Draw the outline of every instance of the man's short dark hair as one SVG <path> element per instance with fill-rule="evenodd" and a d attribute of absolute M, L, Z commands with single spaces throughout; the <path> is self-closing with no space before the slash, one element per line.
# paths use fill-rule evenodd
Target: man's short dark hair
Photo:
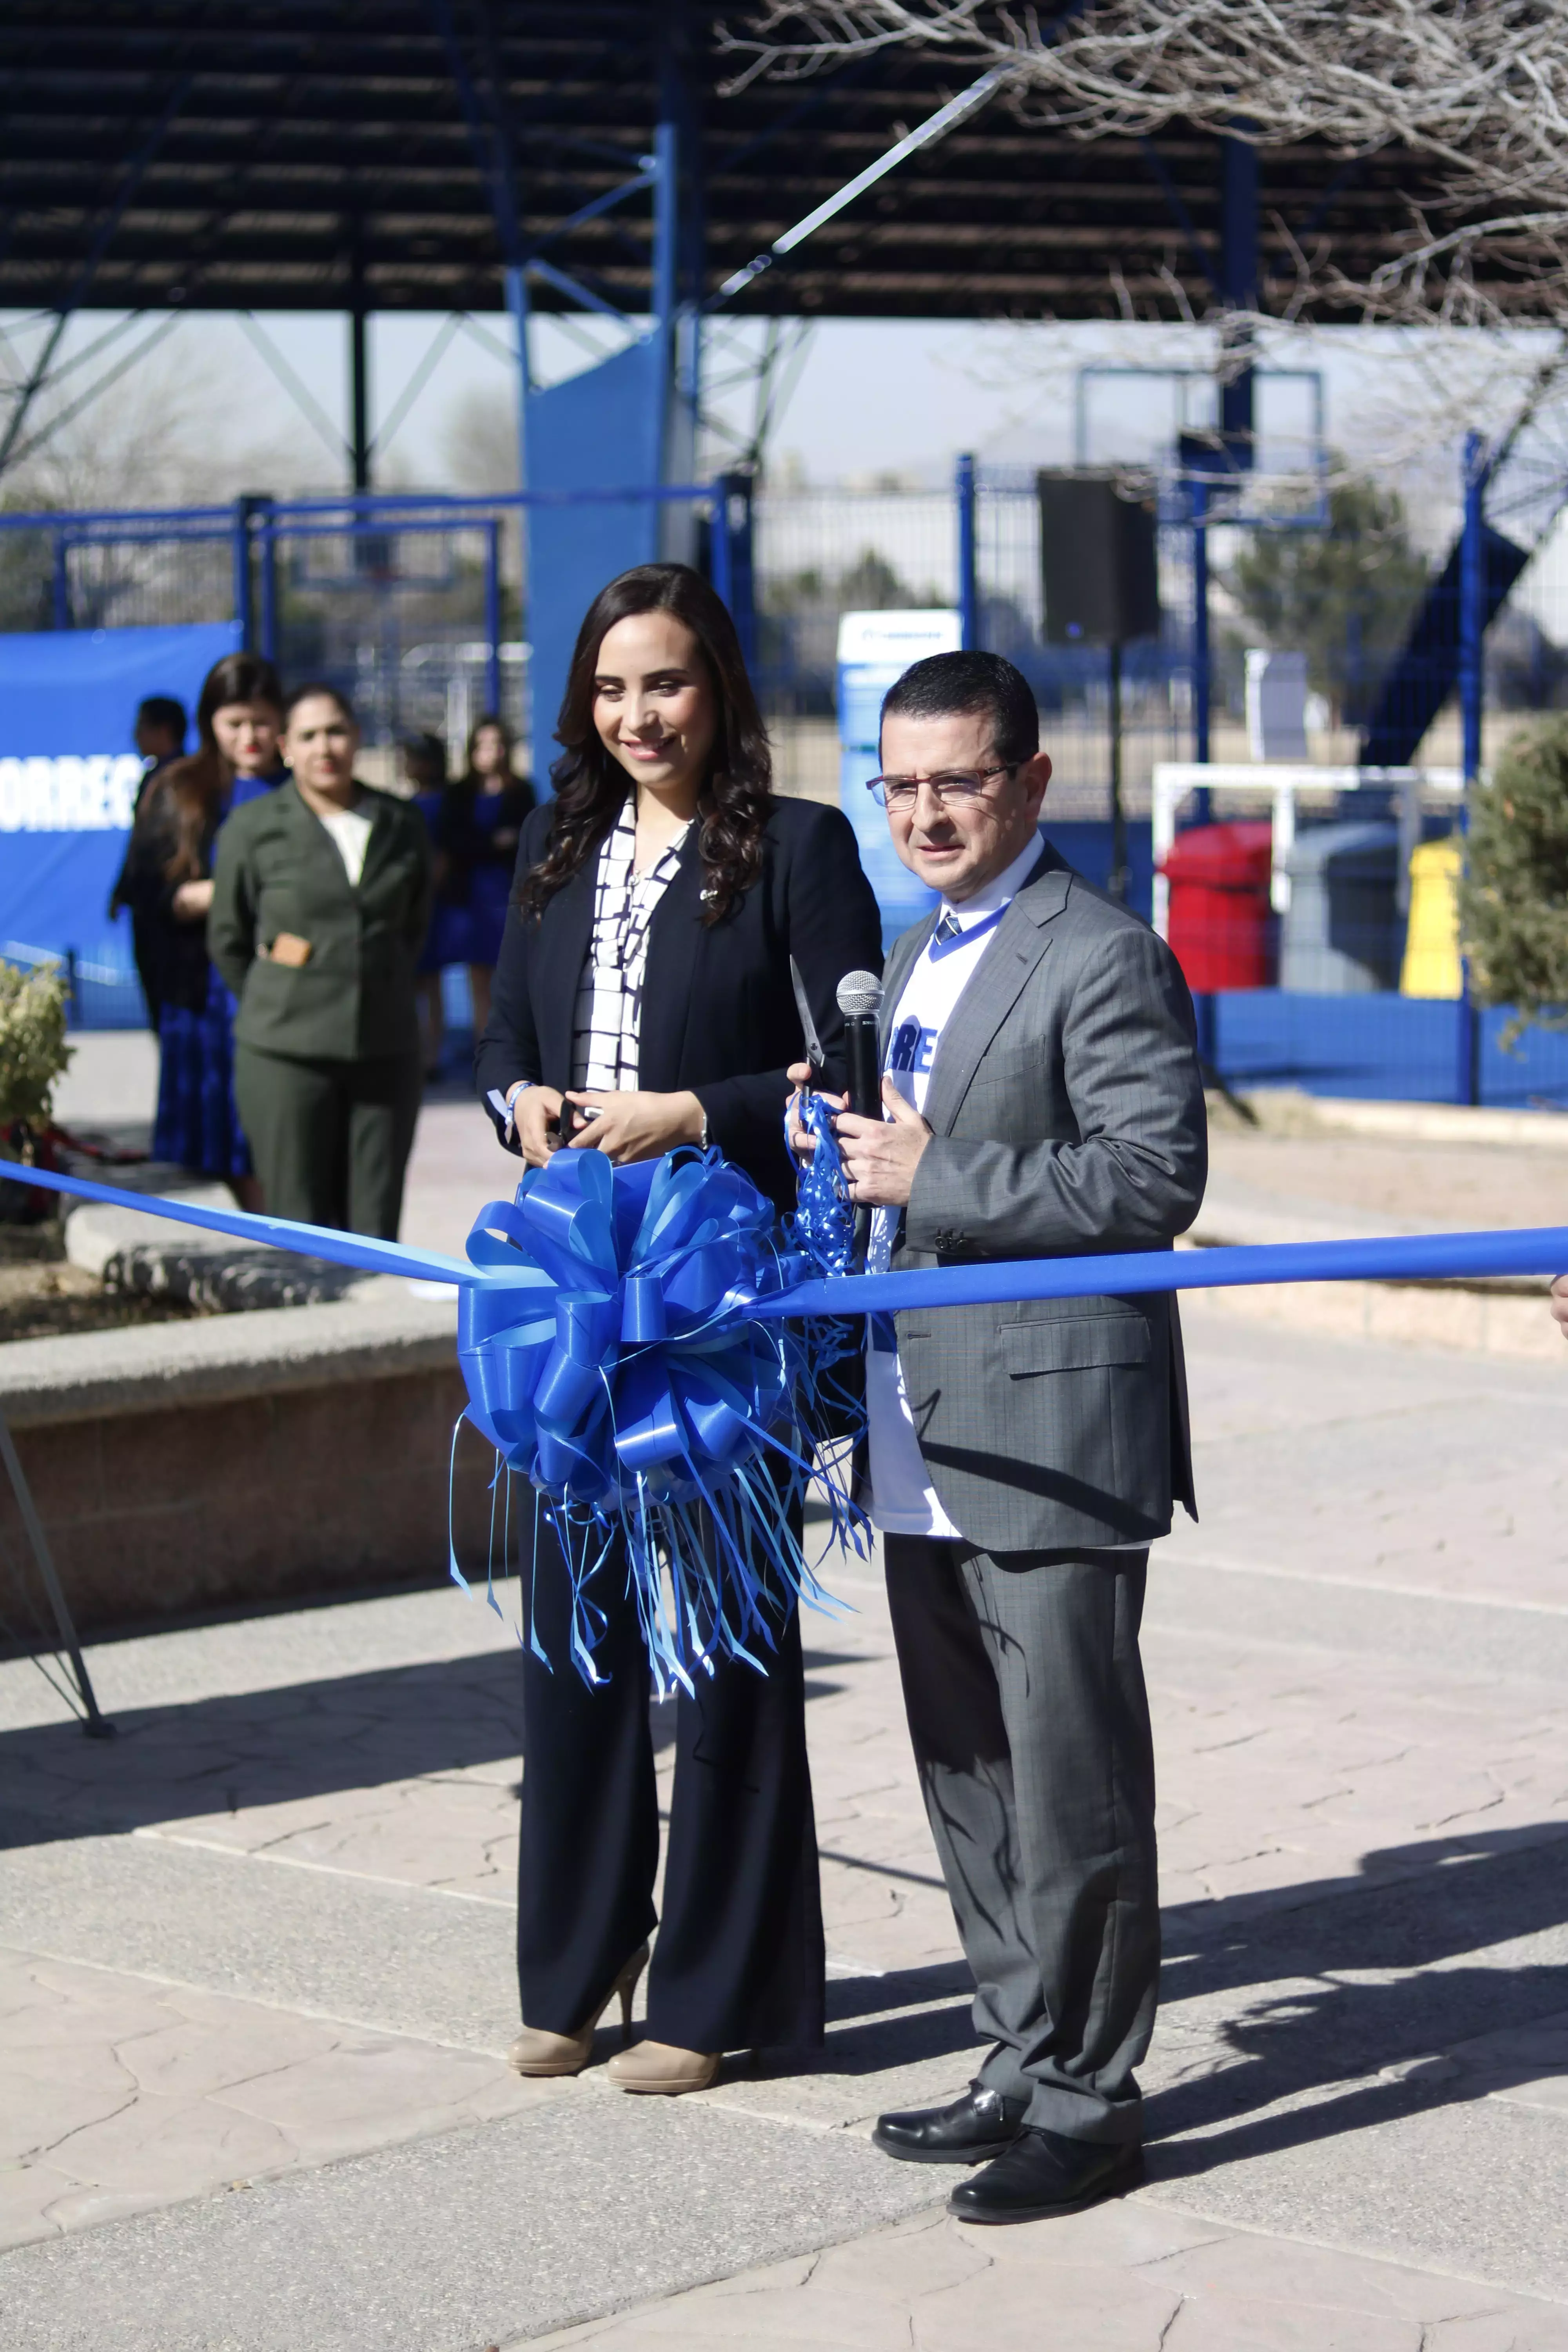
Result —
<path fill-rule="evenodd" d="M 163 730 L 172 734 L 182 749 L 186 738 L 188 722 L 186 710 L 180 701 L 172 697 L 155 695 L 143 698 L 138 706 L 135 723 L 138 728 L 145 726 Z"/>
<path fill-rule="evenodd" d="M 891 687 L 881 703 L 881 723 L 890 715 L 921 719 L 984 712 L 990 718 L 992 740 L 997 760 L 1010 766 L 1020 765 L 1039 751 L 1039 716 L 1032 689 L 1017 667 L 1000 655 L 980 651 L 958 651 L 930 656 L 913 664 Z"/>

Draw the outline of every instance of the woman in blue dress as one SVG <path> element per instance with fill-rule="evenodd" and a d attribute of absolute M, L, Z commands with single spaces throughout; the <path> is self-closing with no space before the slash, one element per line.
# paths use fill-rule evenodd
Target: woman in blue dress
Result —
<path fill-rule="evenodd" d="M 514 737 L 498 715 L 487 714 L 478 720 L 469 736 L 465 775 L 449 789 L 439 846 L 447 860 L 449 898 L 467 916 L 467 951 L 476 1038 L 482 1033 L 489 1018 L 491 978 L 500 951 L 523 823 L 538 800 L 532 782 L 518 775 L 513 767 Z"/>
<path fill-rule="evenodd" d="M 427 1081 L 438 1077 L 444 1053 L 443 971 L 449 965 L 468 962 L 468 928 L 467 910 L 450 903 L 451 866 L 445 849 L 449 794 L 446 749 L 439 736 L 427 732 L 407 738 L 402 745 L 403 772 L 414 803 L 425 821 L 432 849 L 435 897 L 430 928 L 416 969 L 424 1073 Z"/>
<path fill-rule="evenodd" d="M 273 789 L 287 775 L 279 755 L 284 694 L 273 666 L 255 655 L 236 653 L 216 663 L 204 682 L 196 710 L 199 750 L 162 771 L 144 794 L 136 815 L 121 894 L 141 918 L 153 949 L 160 986 L 160 1077 L 153 1144 L 153 1157 L 227 1181 L 246 1208 L 261 1204 L 232 1091 L 234 1002 L 206 955 L 205 933 L 216 835 L 230 809 Z"/>

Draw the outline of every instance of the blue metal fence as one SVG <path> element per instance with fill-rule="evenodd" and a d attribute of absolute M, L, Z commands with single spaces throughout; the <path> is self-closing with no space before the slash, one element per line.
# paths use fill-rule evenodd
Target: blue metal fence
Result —
<path fill-rule="evenodd" d="M 775 738 L 784 788 L 830 795 L 837 788 L 835 679 L 837 623 L 844 610 L 938 604 L 957 611 L 963 642 L 1005 652 L 1030 677 L 1057 771 L 1047 816 L 1066 852 L 1094 879 L 1110 877 L 1110 670 L 1103 648 L 1047 646 L 1043 640 L 1039 507 L 1032 474 L 978 468 L 965 458 L 949 488 L 777 488 L 733 473 L 710 484 L 468 497 L 367 493 L 162 510 L 0 515 L 0 625 L 91 629 L 234 614 L 247 642 L 278 660 L 287 676 L 324 675 L 354 698 L 374 747 L 419 730 L 458 741 L 481 709 L 497 709 L 527 732 L 528 614 L 552 593 L 550 581 L 526 579 L 527 514 L 636 504 L 674 519 L 734 613 Z M 1463 1001 L 1409 1000 L 1385 991 L 1334 999 L 1260 988 L 1217 992 L 1203 1006 L 1205 1040 L 1217 1073 L 1232 1085 L 1295 1084 L 1320 1090 L 1515 1102 L 1568 1098 L 1568 1049 L 1533 1032 L 1521 1057 L 1499 1052 L 1500 1016 L 1476 1021 Z M 1240 654 L 1207 644 L 1209 533 L 1221 526 L 1225 506 L 1200 470 L 1165 497 L 1161 536 L 1162 635 L 1125 649 L 1121 692 L 1131 905 L 1150 908 L 1149 791 L 1152 769 L 1240 727 Z M 1562 503 L 1560 484 L 1501 496 L 1496 466 L 1471 451 L 1468 529 L 1435 577 L 1405 652 L 1389 668 L 1368 740 L 1416 739 L 1460 692 L 1464 760 L 1472 774 L 1479 760 L 1484 635 Z M 142 1019 L 128 956 L 79 946 L 73 1017 L 96 1026 Z M 1358 812 L 1328 797 L 1301 822 L 1327 823 Z M 547 711 L 532 727 L 536 767 L 549 754 Z M 1541 683 L 1557 692 L 1563 664 Z"/>

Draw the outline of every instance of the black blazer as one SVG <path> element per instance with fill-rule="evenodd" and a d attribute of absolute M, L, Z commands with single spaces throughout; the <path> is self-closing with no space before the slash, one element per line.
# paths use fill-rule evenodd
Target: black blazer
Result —
<path fill-rule="evenodd" d="M 881 934 L 879 907 L 861 868 L 854 832 L 841 813 L 814 803 L 777 799 L 767 816 L 761 877 L 717 924 L 700 920 L 701 866 L 694 827 L 650 924 L 642 1004 L 640 1083 L 649 1092 L 692 1091 L 707 1115 L 710 1139 L 785 1212 L 795 1206 L 795 1174 L 782 1135 L 789 1063 L 804 1057 L 802 1029 L 791 982 L 790 957 L 798 963 L 826 1059 L 828 1087 L 841 1092 L 846 1083 L 842 1020 L 835 996 L 839 979 L 854 969 L 881 970 Z M 523 1078 L 562 1089 L 570 1086 L 576 996 L 591 941 L 597 857 L 595 852 L 536 919 L 524 922 L 513 896 L 493 981 L 491 1016 L 476 1049 L 476 1083 L 482 1098 Z M 528 819 L 520 846 L 517 882 L 544 856 L 552 812 L 548 802 Z M 500 1134 L 505 1127 L 486 1101 Z"/>

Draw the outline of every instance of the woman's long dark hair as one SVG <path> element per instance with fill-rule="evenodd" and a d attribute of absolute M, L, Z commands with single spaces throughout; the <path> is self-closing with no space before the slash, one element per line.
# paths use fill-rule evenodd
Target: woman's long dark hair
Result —
<path fill-rule="evenodd" d="M 276 670 L 269 661 L 251 653 L 237 653 L 221 658 L 208 672 L 198 698 L 196 721 L 200 747 L 195 753 L 172 764 L 159 782 L 174 805 L 175 846 L 165 870 L 170 881 L 195 878 L 200 874 L 202 841 L 217 802 L 232 782 L 234 772 L 217 745 L 212 719 L 218 709 L 237 703 L 265 703 L 285 716 L 285 697 Z"/>
<path fill-rule="evenodd" d="M 711 765 L 699 799 L 700 852 L 704 868 L 703 920 L 710 925 L 721 919 L 760 874 L 763 835 L 772 798 L 771 752 L 733 623 L 723 603 L 700 573 L 685 564 L 667 562 L 636 567 L 612 581 L 596 597 L 580 628 L 555 735 L 565 749 L 551 769 L 556 793 L 545 856 L 525 876 L 518 899 L 523 914 L 537 917 L 552 896 L 579 870 L 609 833 L 633 783 L 605 747 L 593 721 L 601 642 L 626 616 L 667 611 L 692 631 L 715 697 L 718 719 Z"/>

